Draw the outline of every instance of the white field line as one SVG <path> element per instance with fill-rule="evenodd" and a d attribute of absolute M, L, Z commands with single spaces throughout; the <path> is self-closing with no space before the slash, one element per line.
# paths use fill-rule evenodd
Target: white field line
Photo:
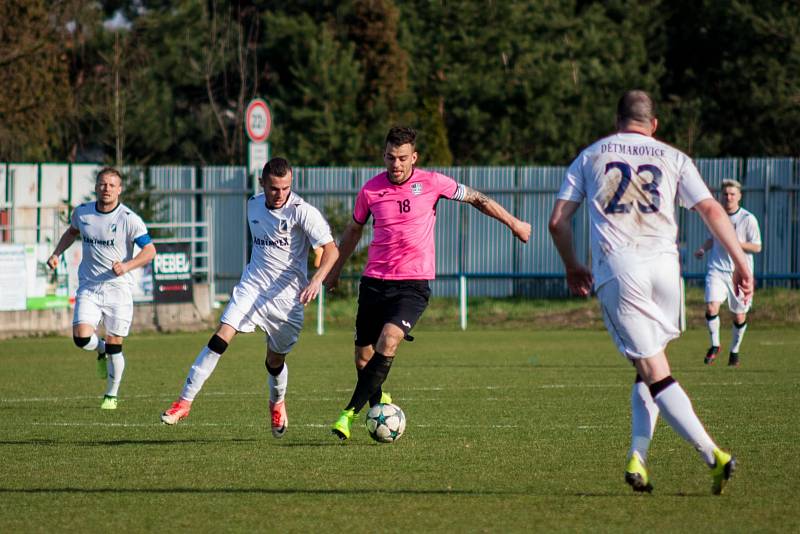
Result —
<path fill-rule="evenodd" d="M 157 426 L 167 426 L 160 422 L 146 423 L 123 423 L 101 422 L 31 422 L 30 426 L 43 427 L 93 427 L 116 428 L 145 428 Z M 435 428 L 454 429 L 458 428 L 473 429 L 512 429 L 521 428 L 521 425 L 509 424 L 481 425 L 467 424 L 412 424 L 413 428 Z M 249 428 L 267 428 L 266 424 L 201 423 L 200 423 L 184 423 L 180 427 L 226 427 Z M 308 423 L 292 425 L 297 427 L 327 429 L 331 426 L 326 423 Z M 610 428 L 610 425 L 577 425 L 577 430 L 590 430 L 606 428 Z M 554 425 L 559 428 L 569 428 L 573 425 Z"/>
<path fill-rule="evenodd" d="M 151 423 L 121 423 L 99 422 L 33 422 L 29 424 L 32 426 L 45 427 L 118 427 L 122 428 L 141 427 L 168 426 L 158 421 Z M 413 427 L 424 428 L 466 428 L 499 429 L 508 429 L 519 428 L 519 425 L 478 425 L 466 424 L 460 425 L 446 424 L 424 425 L 412 425 Z M 184 423 L 180 427 L 216 427 L 259 428 L 269 428 L 266 424 L 201 423 Z M 316 423 L 307 423 L 305 424 L 293 424 L 292 426 L 311 428 L 322 428 L 326 429 L 330 428 L 330 424 Z M 596 428 L 600 428 L 596 427 L 579 426 L 578 429 Z"/>
<path fill-rule="evenodd" d="M 79 396 L 56 397 L 52 396 L 34 397 L 0 398 L 0 403 L 57 402 L 91 400 L 101 399 L 102 395 L 85 395 Z M 521 387 L 497 386 L 464 386 L 462 387 L 417 387 L 403 388 L 403 391 L 426 392 L 462 391 L 507 391 L 511 389 L 517 389 Z M 629 384 L 545 384 L 530 387 L 525 389 L 609 389 L 628 388 Z M 222 397 L 228 396 L 235 397 L 265 397 L 266 391 L 251 392 L 253 391 L 231 392 L 208 391 L 203 393 L 204 398 L 213 396 Z M 169 397 L 159 394 L 140 394 L 138 395 L 125 395 L 121 399 L 157 399 L 167 403 L 173 401 L 175 397 Z M 690 387 L 721 387 L 742 386 L 743 382 L 709 382 L 704 383 L 693 383 Z M 295 398 L 294 401 L 305 402 L 328 401 L 342 400 L 338 398 L 314 396 Z M 337 389 L 336 392 L 351 393 L 352 389 Z M 405 396 L 403 400 L 419 400 Z M 747 383 L 756 386 L 761 384 Z"/>

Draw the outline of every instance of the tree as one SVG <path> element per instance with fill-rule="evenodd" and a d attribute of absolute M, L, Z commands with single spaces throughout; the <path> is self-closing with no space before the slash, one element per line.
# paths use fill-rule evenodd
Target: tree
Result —
<path fill-rule="evenodd" d="M 256 10 L 250 6 L 244 8 L 241 4 L 235 8 L 229 4 L 220 7 L 216 2 L 211 2 L 210 10 L 204 1 L 204 14 L 208 21 L 208 41 L 203 47 L 204 66 L 203 70 L 208 104 L 218 127 L 218 134 L 221 139 L 224 156 L 229 163 L 233 164 L 244 161 L 245 154 L 244 125 L 244 115 L 247 104 L 258 92 L 258 78 L 254 75 L 257 67 L 255 53 L 257 46 L 260 19 Z"/>
<path fill-rule="evenodd" d="M 90 77 L 99 93 L 90 102 L 110 102 L 107 97 L 124 92 L 124 130 L 120 130 L 119 105 L 95 107 L 94 117 L 99 130 L 90 135 L 95 139 L 105 137 L 116 142 L 123 133 L 127 148 L 126 161 L 140 163 L 215 163 L 242 164 L 246 157 L 243 125 L 245 105 L 257 92 L 256 44 L 258 40 L 259 18 L 255 8 L 229 2 L 182 0 L 178 2 L 131 2 L 124 6 L 119 2 L 105 2 L 106 14 L 121 8 L 128 18 L 129 27 L 109 31 L 100 27 L 90 42 L 91 49 L 84 59 L 92 68 Z M 121 84 L 116 84 L 116 73 L 121 73 Z M 114 46 L 115 40 L 122 44 L 121 50 Z"/>
<path fill-rule="evenodd" d="M 70 89 L 68 56 L 63 49 L 69 30 L 67 24 L 75 11 L 77 2 L 69 1 L 46 2 L 42 0 L 7 0 L 0 3 L 0 64 L 0 78 L 4 81 L 0 86 L 0 161 L 29 161 L 46 160 L 60 156 L 67 119 L 74 113 L 74 103 Z"/>
<path fill-rule="evenodd" d="M 669 2 L 668 7 L 668 43 L 665 51 L 666 71 L 661 83 L 668 102 L 667 110 L 672 120 L 666 121 L 666 132 L 678 140 L 678 145 L 697 155 L 710 156 L 793 155 L 800 151 L 800 14 L 792 3 L 763 0 L 757 1 L 722 3 L 706 0 L 702 2 Z"/>
<path fill-rule="evenodd" d="M 419 99 L 432 98 L 440 101 L 450 147 L 456 164 L 563 164 L 592 138 L 608 132 L 612 128 L 616 96 L 632 86 L 658 91 L 657 81 L 661 66 L 649 56 L 647 25 L 656 2 L 633 6 L 611 2 L 606 4 L 481 2 L 433 3 L 419 1 L 403 4 L 407 30 L 417 44 L 412 64 L 414 87 Z"/>
<path fill-rule="evenodd" d="M 245 160 L 244 110 L 251 97 L 262 96 L 270 102 L 275 120 L 271 144 L 298 165 L 375 165 L 387 127 L 399 122 L 417 127 L 425 164 L 451 165 L 565 164 L 587 142 L 612 130 L 615 100 L 627 88 L 646 88 L 661 103 L 659 136 L 697 156 L 793 155 L 800 147 L 800 14 L 793 4 L 774 0 L 694 1 L 565 0 L 517 2 L 394 0 L 173 0 L 56 0 L 8 0 L 0 4 L 0 158 L 7 160 L 84 160 L 146 164 L 243 164 Z"/>
<path fill-rule="evenodd" d="M 363 127 L 357 98 L 364 81 L 358 64 L 354 57 L 354 46 L 340 43 L 327 23 L 317 23 L 308 16 L 289 17 L 275 13 L 266 13 L 264 17 L 267 39 L 264 50 L 268 80 L 265 86 L 274 110 L 276 128 L 270 140 L 277 151 L 286 155 L 297 165 L 347 165 L 362 159 Z M 295 35 L 307 35 L 308 39 L 295 39 Z"/>
<path fill-rule="evenodd" d="M 363 154 L 367 156 L 381 150 L 386 131 L 397 122 L 406 122 L 414 117 L 412 111 L 415 104 L 409 81 L 409 51 L 400 46 L 398 38 L 400 11 L 392 0 L 354 0 L 342 7 L 342 31 L 344 38 L 355 46 L 355 55 L 364 74 L 364 83 L 358 96 L 358 105 L 362 115 L 362 121 L 365 131 Z"/>
<path fill-rule="evenodd" d="M 145 62 L 132 34 L 124 28 L 107 28 L 96 22 L 101 19 L 98 10 L 84 9 L 71 21 L 75 28 L 72 39 L 71 73 L 73 97 L 78 111 L 70 122 L 71 145 L 68 157 L 69 161 L 87 161 L 113 163 L 116 167 L 132 161 L 126 150 L 126 141 L 129 129 L 127 112 L 139 109 L 141 93 L 135 90 L 145 70 L 141 67 Z"/>

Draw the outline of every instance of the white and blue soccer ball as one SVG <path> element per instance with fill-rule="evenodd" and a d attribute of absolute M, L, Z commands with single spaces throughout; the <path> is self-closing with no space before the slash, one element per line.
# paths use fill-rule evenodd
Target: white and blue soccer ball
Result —
<path fill-rule="evenodd" d="M 384 404 L 380 403 L 371 407 L 367 413 L 366 420 L 366 425 L 369 435 L 376 441 L 382 443 L 392 443 L 401 437 L 406 427 L 406 418 L 404 413 L 399 406 L 389 403 Z"/>

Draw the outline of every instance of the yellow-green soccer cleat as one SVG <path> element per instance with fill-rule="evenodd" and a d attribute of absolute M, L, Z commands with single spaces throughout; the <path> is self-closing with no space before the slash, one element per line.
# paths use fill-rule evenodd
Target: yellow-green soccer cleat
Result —
<path fill-rule="evenodd" d="M 339 417 L 333 424 L 331 428 L 331 432 L 343 441 L 350 438 L 350 431 L 351 425 L 356 416 L 353 409 L 346 410 L 342 411 Z"/>
<path fill-rule="evenodd" d="M 636 492 L 645 492 L 652 493 L 653 487 L 650 483 L 648 474 L 643 463 L 639 458 L 638 454 L 634 453 L 631 457 L 625 471 L 625 480 L 632 488 Z"/>
<path fill-rule="evenodd" d="M 390 394 L 388 392 L 382 391 L 379 403 L 384 404 L 388 404 L 392 403 L 392 398 Z"/>
<path fill-rule="evenodd" d="M 101 410 L 116 410 L 118 402 L 117 397 L 105 395 L 101 404 Z"/>
<path fill-rule="evenodd" d="M 108 377 L 107 364 L 107 356 L 104 352 L 97 355 L 96 366 L 97 374 L 100 379 L 105 379 Z"/>
<path fill-rule="evenodd" d="M 736 466 L 736 458 L 716 447 L 713 452 L 715 463 L 711 468 L 712 478 L 712 494 L 717 495 L 721 494 L 726 483 L 732 476 Z"/>

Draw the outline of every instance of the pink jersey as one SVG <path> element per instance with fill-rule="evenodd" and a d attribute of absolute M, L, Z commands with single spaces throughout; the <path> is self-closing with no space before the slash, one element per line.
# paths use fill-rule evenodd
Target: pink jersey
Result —
<path fill-rule="evenodd" d="M 434 231 L 437 203 L 440 198 L 463 200 L 466 188 L 449 177 L 435 172 L 414 169 L 410 178 L 400 185 L 392 184 L 386 171 L 372 178 L 362 187 L 357 197 L 353 217 L 358 224 L 365 225 L 371 214 L 373 218 L 374 235 L 368 250 L 368 262 L 363 276 L 389 280 L 431 280 L 435 278 L 435 254 Z"/>

